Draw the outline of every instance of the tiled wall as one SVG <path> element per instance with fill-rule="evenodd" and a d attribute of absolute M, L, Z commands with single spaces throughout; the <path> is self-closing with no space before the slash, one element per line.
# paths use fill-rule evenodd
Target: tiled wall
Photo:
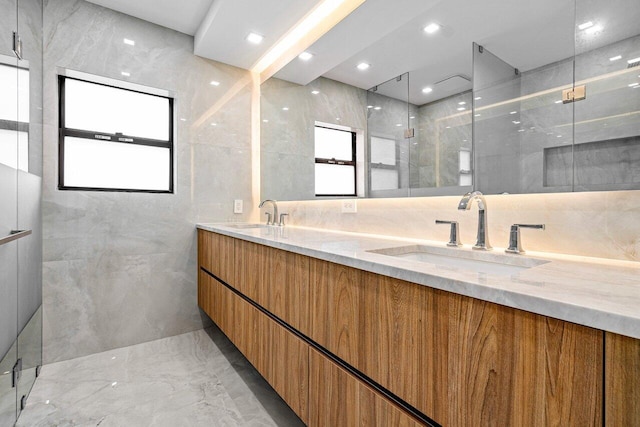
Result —
<path fill-rule="evenodd" d="M 194 56 L 192 37 L 78 0 L 53 0 L 45 2 L 44 151 L 43 225 L 44 229 L 44 362 L 48 363 L 169 336 L 201 328 L 205 322 L 196 305 L 196 223 L 246 218 L 232 213 L 233 199 L 245 199 L 245 212 L 251 212 L 251 78 L 249 72 Z M 58 157 L 57 119 L 57 66 L 116 79 L 125 79 L 120 71 L 129 71 L 131 82 L 169 90 L 175 94 L 177 122 L 176 158 L 177 185 L 175 194 L 154 194 L 66 191 L 57 190 Z M 123 44 L 124 37 L 135 40 L 135 47 Z M 222 98 L 230 99 L 216 112 Z M 210 80 L 220 81 L 220 86 L 209 85 Z"/>

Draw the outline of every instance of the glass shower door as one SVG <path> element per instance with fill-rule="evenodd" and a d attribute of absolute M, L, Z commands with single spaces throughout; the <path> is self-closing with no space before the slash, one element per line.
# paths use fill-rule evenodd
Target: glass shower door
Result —
<path fill-rule="evenodd" d="M 17 30 L 17 4 L 15 0 L 0 0 L 0 76 L 0 272 L 0 345 L 0 426 L 13 426 L 17 417 L 17 397 L 13 372 L 17 358 L 17 260 L 18 256 L 17 241 L 12 239 L 12 231 L 17 230 L 17 173 L 18 159 L 17 110 L 18 106 L 17 97 L 17 59 L 12 51 L 13 41 L 12 31 Z"/>

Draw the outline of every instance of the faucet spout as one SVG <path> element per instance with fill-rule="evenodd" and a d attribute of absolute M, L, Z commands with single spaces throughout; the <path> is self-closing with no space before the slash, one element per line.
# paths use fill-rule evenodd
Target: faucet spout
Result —
<path fill-rule="evenodd" d="M 279 217 L 278 215 L 278 211 L 277 202 L 276 200 L 266 199 L 267 200 L 263 200 L 259 205 L 259 208 L 262 208 L 267 202 L 271 203 L 271 204 L 273 208 L 273 215 L 270 217 L 273 219 L 271 222 L 270 218 L 267 222 L 267 225 L 276 225 L 276 222 Z"/>
<path fill-rule="evenodd" d="M 459 210 L 470 210 L 471 206 L 475 200 L 478 206 L 478 220 L 477 239 L 476 243 L 473 247 L 473 249 L 480 250 L 491 250 L 492 248 L 489 242 L 487 220 L 487 203 L 480 191 L 473 192 L 470 192 L 464 195 L 460 201 L 458 207 Z"/>

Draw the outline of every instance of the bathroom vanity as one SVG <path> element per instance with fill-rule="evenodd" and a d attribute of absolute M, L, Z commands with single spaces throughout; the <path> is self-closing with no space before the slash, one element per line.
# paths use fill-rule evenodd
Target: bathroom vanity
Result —
<path fill-rule="evenodd" d="M 437 425 L 448 426 L 489 425 L 625 426 L 640 425 L 640 291 L 637 263 L 545 254 L 531 256 L 509 255 L 496 251 L 482 253 L 465 248 L 447 249 L 442 242 L 413 241 L 298 227 L 268 227 L 256 224 L 199 224 L 198 229 L 198 303 L 308 426 L 388 425 L 399 426 Z"/>

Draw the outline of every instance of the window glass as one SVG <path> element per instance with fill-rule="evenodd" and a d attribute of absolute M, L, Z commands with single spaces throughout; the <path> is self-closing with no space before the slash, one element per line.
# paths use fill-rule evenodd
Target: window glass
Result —
<path fill-rule="evenodd" d="M 65 124 L 66 128 L 113 134 L 120 133 L 125 135 L 160 140 L 168 140 L 170 131 L 169 124 L 169 99 L 161 97 L 102 85 L 73 79 L 65 79 Z"/>
<path fill-rule="evenodd" d="M 370 172 L 371 174 L 371 190 L 386 190 L 397 189 L 399 188 L 398 171 L 395 169 L 389 169 L 371 168 Z"/>
<path fill-rule="evenodd" d="M 316 195 L 355 195 L 355 166 L 316 163 L 315 168 L 315 191 Z"/>
<path fill-rule="evenodd" d="M 371 163 L 378 164 L 391 165 L 396 166 L 396 145 L 395 140 L 377 137 L 371 137 Z"/>
<path fill-rule="evenodd" d="M 165 191 L 169 191 L 169 178 L 170 152 L 168 148 L 78 138 L 66 137 L 64 142 L 65 146 L 64 159 L 64 181 L 66 186 L 112 189 L 137 189 Z"/>
<path fill-rule="evenodd" d="M 352 132 L 332 129 L 316 126 L 315 129 L 315 157 L 317 158 L 343 160 L 352 161 L 353 155 Z"/>

